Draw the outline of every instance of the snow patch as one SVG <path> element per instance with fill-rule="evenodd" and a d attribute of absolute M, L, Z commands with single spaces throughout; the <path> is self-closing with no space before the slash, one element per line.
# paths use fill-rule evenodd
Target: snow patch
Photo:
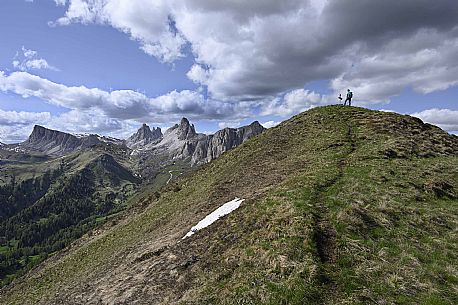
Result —
<path fill-rule="evenodd" d="M 71 134 L 74 136 L 79 139 L 85 138 L 90 136 L 90 134 L 86 133 L 79 133 L 75 134 Z"/>
<path fill-rule="evenodd" d="M 200 230 L 207 227 L 216 221 L 220 218 L 230 213 L 240 207 L 241 203 L 246 199 L 235 198 L 235 199 L 231 201 L 224 204 L 220 207 L 208 215 L 195 226 L 191 228 L 191 230 L 181 239 L 184 239 L 191 236 Z"/>

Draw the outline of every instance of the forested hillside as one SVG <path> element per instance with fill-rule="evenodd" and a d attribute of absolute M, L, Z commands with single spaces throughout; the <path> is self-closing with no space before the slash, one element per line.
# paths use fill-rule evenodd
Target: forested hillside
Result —
<path fill-rule="evenodd" d="M 40 162 L 30 162 L 12 161 L 4 165 L 0 171 L 3 182 L 0 186 L 0 279 L 3 284 L 9 283 L 11 279 L 29 269 L 50 255 L 60 250 L 85 233 L 101 224 L 107 216 L 121 209 L 128 198 L 136 188 L 140 180 L 116 161 L 111 155 L 96 151 L 81 152 L 62 158 Z"/>

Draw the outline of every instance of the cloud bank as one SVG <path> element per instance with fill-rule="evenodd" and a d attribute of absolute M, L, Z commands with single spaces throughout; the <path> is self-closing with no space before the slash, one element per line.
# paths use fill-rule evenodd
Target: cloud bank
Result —
<path fill-rule="evenodd" d="M 329 80 L 331 89 L 338 93 L 350 86 L 357 94 L 357 99 L 370 103 L 385 101 L 409 87 L 420 93 L 427 93 L 448 88 L 458 83 L 458 6 L 454 0 L 438 0 L 433 3 L 428 0 L 390 0 L 373 2 L 352 0 L 268 0 L 234 1 L 193 0 L 157 1 L 141 0 L 133 1 L 105 0 L 69 0 L 66 14 L 55 22 L 58 26 L 73 23 L 95 23 L 111 26 L 127 34 L 139 43 L 142 50 L 164 62 L 172 62 L 184 56 L 183 48 L 187 43 L 191 47 L 196 63 L 188 73 L 188 77 L 198 84 L 207 86 L 213 98 L 221 100 L 261 100 L 278 96 L 292 90 L 301 88 L 309 82 L 322 79 Z"/>
<path fill-rule="evenodd" d="M 435 108 L 412 114 L 414 116 L 419 118 L 428 123 L 436 125 L 445 130 L 451 132 L 458 133 L 458 111 L 446 109 L 439 109 Z"/>

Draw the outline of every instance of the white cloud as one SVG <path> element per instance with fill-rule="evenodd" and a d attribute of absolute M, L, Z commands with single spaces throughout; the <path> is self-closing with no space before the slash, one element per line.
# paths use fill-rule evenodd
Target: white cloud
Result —
<path fill-rule="evenodd" d="M 336 94 L 349 86 L 355 93 L 356 100 L 362 103 L 386 101 L 410 87 L 422 94 L 449 88 L 458 84 L 458 63 L 456 50 L 458 43 L 458 7 L 453 0 L 437 0 L 432 7 L 429 0 L 388 0 L 380 2 L 329 0 L 267 0 L 235 1 L 192 0 L 158 1 L 140 0 L 127 2 L 118 0 L 71 0 L 65 16 L 56 22 L 65 25 L 73 22 L 106 24 L 126 33 L 139 42 L 145 52 L 165 62 L 171 62 L 183 56 L 182 48 L 188 42 L 195 57 L 196 64 L 188 73 L 189 78 L 199 84 L 206 85 L 212 98 L 231 101 L 250 100 L 269 100 L 314 80 L 329 80 Z M 413 8 L 417 14 L 412 15 Z"/>
<path fill-rule="evenodd" d="M 132 134 L 138 127 L 138 123 L 134 121 L 113 119 L 108 117 L 100 111 L 96 110 L 88 111 L 83 111 L 73 110 L 59 115 L 53 116 L 48 112 L 26 112 L 6 111 L 0 110 L 0 142 L 11 143 L 16 143 L 24 141 L 28 137 L 32 130 L 34 125 L 41 125 L 49 128 L 71 133 L 96 133 L 108 135 L 120 138 L 126 138 Z"/>
<path fill-rule="evenodd" d="M 84 111 L 72 110 L 55 117 L 49 122 L 48 126 L 59 130 L 74 133 L 100 133 L 115 132 L 121 130 L 124 126 L 123 121 L 107 117 L 106 115 L 99 111 Z"/>
<path fill-rule="evenodd" d="M 21 112 L 13 111 L 4 111 L 0 109 L 0 125 L 27 125 L 33 123 L 42 122 L 46 122 L 50 120 L 51 116 L 50 112 L 29 112 L 19 111 Z"/>
<path fill-rule="evenodd" d="M 186 42 L 179 32 L 174 31 L 173 26 L 173 22 L 170 18 L 170 8 L 168 2 L 164 0 L 151 1 L 147 0 L 127 1 L 113 0 L 109 1 L 103 0 L 70 0 L 66 14 L 55 22 L 50 23 L 51 26 L 60 25 L 68 25 L 76 22 L 85 24 L 92 23 L 104 24 L 109 25 L 127 34 L 133 39 L 139 42 L 141 48 L 144 52 L 157 58 L 162 62 L 166 62 L 170 63 L 184 56 L 182 50 Z M 59 1 L 61 6 L 63 1 Z"/>
<path fill-rule="evenodd" d="M 458 36 L 449 39 L 445 34 L 433 30 L 424 30 L 407 39 L 395 39 L 382 48 L 380 54 L 361 58 L 354 69 L 343 74 L 332 81 L 331 86 L 335 91 L 342 91 L 349 87 L 355 92 L 355 99 L 369 102 L 382 102 L 387 101 L 392 97 L 398 95 L 406 88 L 410 88 L 419 93 L 424 94 L 447 89 L 458 84 L 458 67 L 457 62 L 458 56 L 455 50 L 458 48 Z"/>
<path fill-rule="evenodd" d="M 232 121 L 228 122 L 220 122 L 219 121 L 218 126 L 220 129 L 229 128 L 237 128 L 241 126 L 241 123 L 238 121 Z"/>
<path fill-rule="evenodd" d="M 209 78 L 209 74 L 207 70 L 206 70 L 200 65 L 194 64 L 191 68 L 187 73 L 187 77 L 194 82 L 198 84 L 201 84 L 206 85 Z"/>
<path fill-rule="evenodd" d="M 274 121 L 269 121 L 265 122 L 261 123 L 261 124 L 263 127 L 268 129 L 269 128 L 275 127 L 276 126 L 280 124 L 282 122 Z"/>
<path fill-rule="evenodd" d="M 251 103 L 228 103 L 206 99 L 201 93 L 189 90 L 175 91 L 153 98 L 148 97 L 144 94 L 131 90 L 117 90 L 109 92 L 96 88 L 88 88 L 84 86 L 74 87 L 65 86 L 26 72 L 14 72 L 8 75 L 0 70 L 0 91 L 7 92 L 12 92 L 25 98 L 33 96 L 53 104 L 73 110 L 86 111 L 99 111 L 110 118 L 126 120 L 166 122 L 172 122 L 186 115 L 190 119 L 217 119 L 238 117 L 242 119 L 251 116 Z"/>
<path fill-rule="evenodd" d="M 421 112 L 414 113 L 411 115 L 419 118 L 428 123 L 436 125 L 440 127 L 444 130 L 458 132 L 458 110 L 443 109 L 439 109 L 435 108 L 433 109 L 425 110 Z"/>
<path fill-rule="evenodd" d="M 326 104 L 327 102 L 326 97 L 314 92 L 308 90 L 302 89 L 297 89 L 286 93 L 283 97 L 278 97 L 274 99 L 270 102 L 263 105 L 262 115 L 276 115 L 284 117 L 287 117 L 301 112 L 317 106 Z"/>
<path fill-rule="evenodd" d="M 68 0 L 55 0 L 53 1 L 57 4 L 55 5 L 62 6 L 66 5 L 67 1 Z"/>
<path fill-rule="evenodd" d="M 24 57 L 28 58 L 29 59 L 30 59 L 38 55 L 37 51 L 32 50 L 28 49 L 27 49 L 23 46 L 22 45 L 22 50 Z"/>
<path fill-rule="evenodd" d="M 32 129 L 34 124 L 47 124 L 51 118 L 51 114 L 48 112 L 43 112 L 5 111 L 0 109 L 0 141 L 7 143 L 18 142 L 24 140 L 28 135 Z"/>
<path fill-rule="evenodd" d="M 18 51 L 12 63 L 13 67 L 19 70 L 24 71 L 28 71 L 33 69 L 37 70 L 44 69 L 58 71 L 58 69 L 52 66 L 44 59 L 38 57 L 38 52 L 34 50 L 27 49 L 23 46 L 21 50 L 22 52 L 22 56 Z"/>

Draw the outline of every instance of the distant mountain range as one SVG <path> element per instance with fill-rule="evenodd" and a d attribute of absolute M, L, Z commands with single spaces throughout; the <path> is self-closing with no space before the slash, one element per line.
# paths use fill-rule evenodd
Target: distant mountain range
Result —
<path fill-rule="evenodd" d="M 237 129 L 231 128 L 226 128 L 219 131 L 212 135 L 199 134 L 186 118 L 183 118 L 180 123 L 170 128 L 163 134 L 160 128 L 153 128 L 153 131 L 145 124 L 133 135 L 126 142 L 127 146 L 133 150 L 132 154 L 141 155 L 149 155 L 159 157 L 164 157 L 174 160 L 189 160 L 192 165 L 198 165 L 209 162 L 217 158 L 227 151 L 241 144 L 248 139 L 263 132 L 265 129 L 260 123 L 256 121 L 249 125 Z"/>
<path fill-rule="evenodd" d="M 28 139 L 22 143 L 2 146 L 9 150 L 28 153 L 39 153 L 52 156 L 63 156 L 70 153 L 87 149 L 100 145 L 111 145 L 128 148 L 131 155 L 139 155 L 147 159 L 156 158 L 171 160 L 185 160 L 193 165 L 199 165 L 217 158 L 223 153 L 241 144 L 248 139 L 263 132 L 265 128 L 257 121 L 247 126 L 239 128 L 226 128 L 217 132 L 213 135 L 198 134 L 194 126 L 184 117 L 180 122 L 164 132 L 158 127 L 152 129 L 144 123 L 135 134 L 124 140 L 92 134 L 84 135 L 75 135 L 51 129 L 36 125 Z"/>

